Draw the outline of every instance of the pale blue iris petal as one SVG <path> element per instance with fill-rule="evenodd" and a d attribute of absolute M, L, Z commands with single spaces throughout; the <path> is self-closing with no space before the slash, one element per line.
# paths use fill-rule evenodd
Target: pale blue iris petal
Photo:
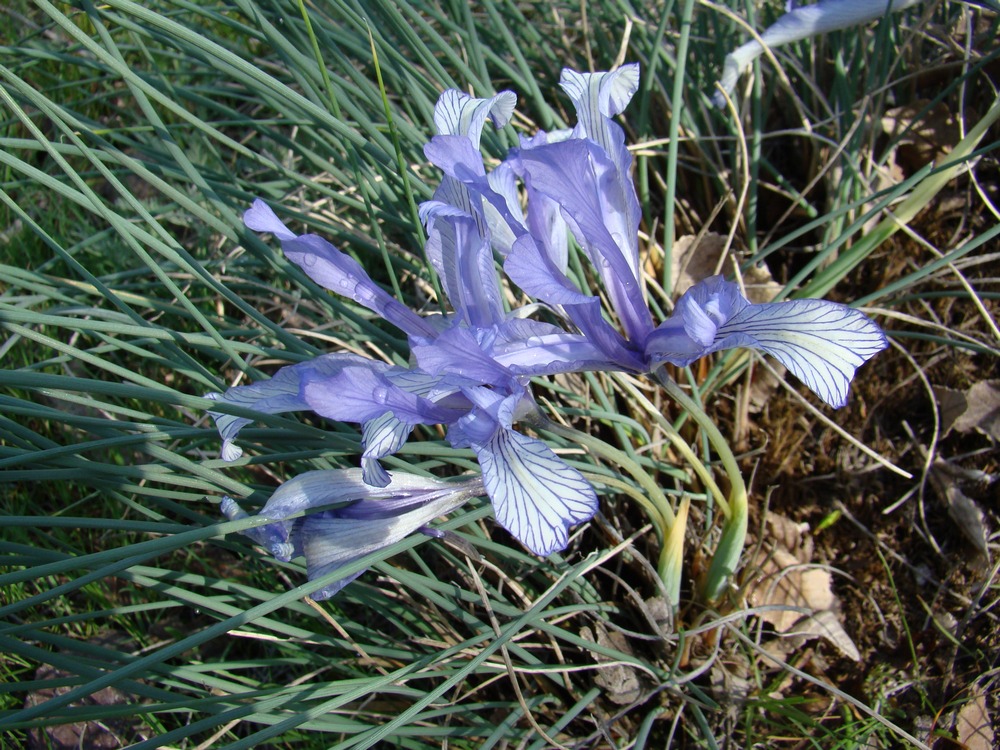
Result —
<path fill-rule="evenodd" d="M 544 335 L 531 339 L 507 343 L 493 351 L 493 358 L 515 375 L 532 377 L 575 372 L 617 369 L 604 352 L 585 336 L 579 334 L 559 333 Z"/>
<path fill-rule="evenodd" d="M 498 276 L 489 241 L 481 234 L 473 217 L 438 213 L 431 224 L 429 237 L 425 247 L 428 257 L 438 272 L 445 292 L 462 321 L 473 327 L 485 327 L 500 321 L 503 315 Z"/>
<path fill-rule="evenodd" d="M 485 444 L 473 446 L 481 466 L 486 490 L 492 502 L 497 521 L 536 555 L 545 556 L 565 548 L 568 542 L 568 530 L 571 526 L 590 520 L 599 506 L 594 490 L 582 475 L 563 461 L 544 443 L 511 430 L 501 429 Z"/>
<path fill-rule="evenodd" d="M 243 218 L 246 225 L 253 230 L 271 232 L 281 240 L 283 253 L 316 282 L 323 287 L 349 298 L 375 312 L 408 335 L 423 336 L 433 335 L 433 330 L 418 315 L 394 298 L 374 282 L 357 262 L 317 235 L 296 235 L 285 227 L 270 208 L 260 199 L 256 199 Z"/>
<path fill-rule="evenodd" d="M 447 401 L 464 386 L 471 385 L 465 379 L 453 374 L 443 375 L 434 375 L 418 369 L 393 368 L 386 373 L 386 378 L 395 385 L 409 392 L 435 403 Z"/>
<path fill-rule="evenodd" d="M 612 126 L 617 128 L 610 118 L 622 112 L 638 89 L 639 75 L 639 64 L 628 64 L 610 72 L 580 73 L 567 68 L 562 71 L 560 85 L 573 102 L 579 122 L 574 132 L 575 137 L 587 138 L 597 143 L 608 153 L 612 153 L 610 131 Z"/>
<path fill-rule="evenodd" d="M 510 379 L 510 373 L 495 361 L 488 352 L 496 332 L 487 329 L 471 330 L 464 327 L 457 327 L 443 332 L 439 337 L 429 344 L 413 346 L 411 350 L 420 368 L 424 371 L 433 375 L 444 373 L 456 375 L 471 382 L 502 386 Z"/>
<path fill-rule="evenodd" d="M 713 319 L 704 308 L 692 299 L 686 298 L 683 307 L 679 304 L 678 309 L 679 316 L 683 322 L 685 333 L 707 351 L 715 341 L 720 322 Z"/>
<path fill-rule="evenodd" d="M 590 141 L 575 139 L 519 152 L 512 163 L 532 189 L 539 191 L 558 203 L 567 223 L 600 275 L 613 306 L 630 338 L 643 341 L 653 327 L 651 317 L 643 296 L 638 265 L 637 236 L 638 226 L 623 208 L 625 201 L 620 188 L 620 177 L 613 163 L 602 149 Z"/>
<path fill-rule="evenodd" d="M 553 260 L 531 236 L 524 235 L 515 242 L 511 252 L 504 261 L 504 270 L 508 277 L 527 294 L 553 305 L 579 304 L 584 303 L 593 297 L 580 292 L 567 277 L 564 270 L 559 269 Z"/>
<path fill-rule="evenodd" d="M 658 364 L 665 361 L 683 367 L 708 353 L 708 347 L 690 337 L 687 332 L 684 318 L 672 316 L 665 321 L 653 331 L 647 339 L 645 345 L 645 354 L 650 366 L 654 367 Z"/>
<path fill-rule="evenodd" d="M 306 558 L 309 579 L 314 580 L 399 541 L 428 524 L 436 518 L 451 512 L 466 502 L 473 495 L 460 489 L 451 491 L 438 490 L 419 503 L 408 502 L 405 507 L 400 504 L 398 513 L 388 506 L 381 514 L 356 513 L 359 517 L 341 517 L 336 512 L 316 514 L 302 521 L 300 545 Z M 311 598 L 320 600 L 331 597 L 364 571 L 360 571 L 335 582 L 314 593 Z M 361 505 L 389 504 L 394 501 L 362 501 Z"/>
<path fill-rule="evenodd" d="M 259 514 L 264 517 L 277 519 L 275 523 L 260 528 L 274 530 L 280 537 L 290 530 L 291 542 L 275 546 L 286 561 L 294 555 L 305 555 L 310 580 L 315 579 L 381 548 L 391 545 L 438 517 L 455 509 L 483 490 L 479 479 L 457 484 L 400 472 L 395 474 L 387 488 L 377 489 L 364 484 L 360 469 L 311 471 L 299 476 L 278 488 Z M 318 599 L 330 596 L 357 576 L 342 579 L 313 596 Z M 288 517 L 336 504 L 343 506 L 293 519 Z"/>
<path fill-rule="evenodd" d="M 614 165 L 613 179 L 607 179 L 600 187 L 606 207 L 603 217 L 610 233 L 621 248 L 634 276 L 640 278 L 638 259 L 638 229 L 641 219 L 641 211 L 631 174 L 632 155 L 627 148 L 624 131 L 611 118 L 624 110 L 637 90 L 639 79 L 639 64 L 629 64 L 610 72 L 580 73 L 567 69 L 563 70 L 560 84 L 572 100 L 578 114 L 578 123 L 573 132 L 574 137 L 586 139 L 598 145 Z"/>
<path fill-rule="evenodd" d="M 593 297 L 581 304 L 566 306 L 566 311 L 574 323 L 580 330 L 604 355 L 606 362 L 626 371 L 644 371 L 644 357 L 604 318 L 599 298 Z"/>
<path fill-rule="evenodd" d="M 289 540 L 294 521 L 283 521 L 247 529 L 241 533 L 269 551 L 278 560 L 287 562 L 294 557 L 296 551 L 293 544 Z M 229 520 L 239 520 L 249 517 L 231 497 L 224 496 L 220 504 L 220 511 Z"/>
<path fill-rule="evenodd" d="M 713 350 L 744 346 L 758 348 L 773 356 L 829 405 L 838 408 L 846 404 L 849 385 L 857 368 L 888 345 L 887 339 L 876 324 L 859 311 L 836 303 L 819 300 L 798 300 L 789 302 L 749 305 L 720 328 Z"/>
<path fill-rule="evenodd" d="M 898 11 L 916 4 L 922 0 L 821 0 L 813 5 L 798 5 L 782 16 L 761 35 L 761 41 L 768 47 L 774 47 L 802 40 L 815 35 L 870 22 L 890 12 Z M 726 56 L 720 84 L 727 94 L 732 92 L 739 76 L 764 50 L 764 46 L 756 40 L 752 40 Z M 718 91 L 712 99 L 717 106 L 724 106 L 726 100 Z"/>
<path fill-rule="evenodd" d="M 400 420 L 415 424 L 445 423 L 456 417 L 451 410 L 438 406 L 426 399 L 400 388 L 376 368 L 359 366 L 345 369 L 332 377 L 303 377 L 301 393 L 305 401 L 314 412 L 333 420 L 348 422 L 367 422 L 391 410 Z"/>
<path fill-rule="evenodd" d="M 509 120 L 516 105 L 516 95 L 510 91 L 504 91 L 489 99 L 475 98 L 455 89 L 449 89 L 442 93 L 435 106 L 434 121 L 438 133 L 444 135 L 461 135 L 467 137 L 478 150 L 483 127 L 487 119 L 491 119 L 497 129 L 502 128 Z"/>
<path fill-rule="evenodd" d="M 589 370 L 602 370 L 614 368 L 605 353 L 588 337 L 579 333 L 569 333 L 559 327 L 533 319 L 510 318 L 497 328 L 497 334 L 490 350 L 490 356 L 513 375 L 528 377 Z"/>
<path fill-rule="evenodd" d="M 481 155 L 468 139 L 456 136 L 436 136 L 424 146 L 425 156 L 446 175 L 432 200 L 451 205 L 474 218 L 484 238 L 490 235 L 490 224 L 501 223 L 506 225 L 504 232 L 517 237 L 525 232 L 524 221 L 516 196 L 510 194 L 509 177 L 504 177 L 504 172 L 513 172 L 510 164 L 499 166 L 500 177 L 493 179 L 486 174 Z"/>
<path fill-rule="evenodd" d="M 370 486 L 384 487 L 390 483 L 390 476 L 377 459 L 396 453 L 405 443 L 413 426 L 402 421 L 390 411 L 378 417 L 363 424 L 362 438 L 363 452 L 361 462 L 364 482 Z"/>
<path fill-rule="evenodd" d="M 686 291 L 677 302 L 672 315 L 651 333 L 644 343 L 645 354 L 651 365 L 665 361 L 681 366 L 686 366 L 695 360 L 717 349 L 718 330 L 720 326 L 744 309 L 749 303 L 742 294 L 737 284 L 727 281 L 720 275 L 715 275 L 699 282 Z"/>
<path fill-rule="evenodd" d="M 543 193 L 532 189 L 529 184 L 526 188 L 528 209 L 526 218 L 529 231 L 552 266 L 562 274 L 566 274 L 568 267 L 568 227 L 558 202 Z"/>
<path fill-rule="evenodd" d="M 249 385 L 231 387 L 224 393 L 210 393 L 205 396 L 221 402 L 243 407 L 265 414 L 271 414 L 307 410 L 311 408 L 301 395 L 301 385 L 305 377 L 334 377 L 346 367 L 366 366 L 369 361 L 360 356 L 348 353 L 330 353 L 309 361 L 281 368 L 272 378 Z M 216 412 L 209 412 L 223 440 L 222 456 L 225 461 L 237 460 L 242 454 L 242 450 L 234 442 L 240 430 L 254 420 Z"/>
<path fill-rule="evenodd" d="M 262 199 L 256 198 L 250 208 L 243 213 L 243 223 L 253 231 L 272 233 L 281 240 L 295 239 L 296 235 L 284 225 L 284 224 Z"/>
<path fill-rule="evenodd" d="M 492 249 L 502 257 L 506 257 L 519 234 L 523 232 L 523 223 L 515 175 L 509 164 L 503 162 L 487 175 L 487 182 L 494 193 L 502 198 L 506 205 L 507 211 L 502 213 L 489 201 L 483 201 L 483 209 Z M 510 217 L 518 219 L 518 227 L 512 227 L 510 223 Z"/>
<path fill-rule="evenodd" d="M 321 286 L 351 299 L 376 313 L 408 335 L 421 336 L 432 335 L 433 331 L 418 315 L 393 297 L 370 278 L 360 264 L 317 235 L 303 235 L 290 240 L 283 240 L 282 249 L 285 255 Z"/>

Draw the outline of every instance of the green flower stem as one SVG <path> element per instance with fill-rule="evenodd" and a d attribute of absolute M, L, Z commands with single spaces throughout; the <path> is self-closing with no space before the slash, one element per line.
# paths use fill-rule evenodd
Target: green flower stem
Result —
<path fill-rule="evenodd" d="M 639 504 L 651 519 L 658 536 L 662 542 L 667 532 L 663 527 L 666 522 L 658 508 L 647 498 L 645 494 L 633 484 L 621 479 L 594 472 L 582 471 L 583 476 L 592 484 L 605 487 L 621 494 L 626 495 Z"/>
<path fill-rule="evenodd" d="M 645 507 L 664 539 L 676 520 L 672 507 L 662 490 L 636 462 L 624 452 L 595 437 L 575 429 L 563 426 L 542 417 L 543 421 L 536 426 L 566 438 L 590 450 L 601 457 L 631 474 L 647 493 L 650 501 Z"/>
<path fill-rule="evenodd" d="M 701 583 L 702 598 L 708 602 L 714 602 L 722 595 L 727 581 L 736 571 L 744 547 L 748 521 L 748 495 L 744 479 L 727 440 L 705 412 L 701 405 L 687 394 L 661 367 L 655 373 L 657 380 L 676 401 L 683 406 L 704 431 L 720 458 L 730 482 L 730 495 L 728 503 L 720 503 L 720 507 L 726 516 L 721 536 L 708 570 Z"/>
<path fill-rule="evenodd" d="M 689 497 L 682 498 L 677 515 L 660 487 L 635 461 L 624 452 L 586 433 L 547 421 L 539 426 L 551 432 L 576 442 L 601 457 L 631 474 L 649 496 L 644 498 L 640 492 L 628 492 L 629 496 L 637 500 L 650 517 L 656 527 L 662 544 L 657 567 L 658 574 L 663 582 L 667 600 L 675 611 L 679 604 L 683 557 L 683 543 L 686 529 L 687 513 L 690 503 Z"/>
<path fill-rule="evenodd" d="M 728 518 L 730 512 L 729 503 L 708 469 L 703 463 L 684 438 L 679 434 L 674 426 L 662 415 L 657 407 L 632 383 L 625 376 L 613 376 L 637 403 L 645 409 L 664 432 L 666 436 L 699 477 L 716 502 Z"/>

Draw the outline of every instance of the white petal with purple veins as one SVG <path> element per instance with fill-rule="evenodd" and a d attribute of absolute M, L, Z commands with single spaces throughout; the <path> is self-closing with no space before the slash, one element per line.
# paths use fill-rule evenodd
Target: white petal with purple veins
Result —
<path fill-rule="evenodd" d="M 414 426 L 399 420 L 391 411 L 364 424 L 362 444 L 364 448 L 361 461 L 363 477 L 366 484 L 378 487 L 384 487 L 390 483 L 390 476 L 377 460 L 383 457 L 396 453 L 405 443 Z"/>
<path fill-rule="evenodd" d="M 509 121 L 517 101 L 516 95 L 510 91 L 504 91 L 489 99 L 473 98 L 466 94 L 455 89 L 450 89 L 442 93 L 435 106 L 434 119 L 438 134 L 445 135 L 462 135 L 468 137 L 475 147 L 479 147 L 481 133 L 487 119 L 492 119 L 496 128 L 501 128 Z"/>
<path fill-rule="evenodd" d="M 474 493 L 463 487 L 443 485 L 444 489 L 428 487 L 425 502 L 412 503 L 407 510 L 396 514 L 388 512 L 370 517 L 343 517 L 334 512 L 317 514 L 303 519 L 300 529 L 298 542 L 306 559 L 309 580 L 315 580 L 378 550 L 383 549 L 403 539 L 440 516 L 447 514 L 464 504 Z M 365 571 L 358 571 L 324 587 L 311 595 L 317 600 L 330 598 Z M 369 505 L 385 503 L 388 507 L 394 501 L 361 501 Z"/>
<path fill-rule="evenodd" d="M 859 311 L 837 303 L 810 299 L 787 302 L 749 305 L 720 327 L 713 350 L 743 346 L 757 348 L 772 355 L 828 404 L 838 408 L 846 404 L 849 385 L 857 368 L 889 344 L 880 327 Z"/>
<path fill-rule="evenodd" d="M 489 443 L 475 447 L 487 492 L 491 499 L 497 521 L 535 554 L 545 556 L 563 549 L 568 542 L 568 530 L 571 526 L 590 520 L 599 506 L 594 490 L 582 475 L 563 461 L 545 443 L 510 430 L 500 429 Z"/>

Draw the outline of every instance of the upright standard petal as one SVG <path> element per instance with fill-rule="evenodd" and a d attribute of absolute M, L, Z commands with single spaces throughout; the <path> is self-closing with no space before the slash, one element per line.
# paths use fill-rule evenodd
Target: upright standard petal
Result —
<path fill-rule="evenodd" d="M 634 198 L 634 187 L 627 175 L 623 176 L 604 150 L 591 141 L 575 139 L 521 151 L 513 157 L 514 170 L 520 172 L 531 189 L 547 196 L 558 204 L 568 225 L 600 275 L 613 306 L 629 338 L 641 340 L 653 329 L 652 320 L 644 299 L 638 260 L 638 216 L 633 217 L 623 208 L 628 194 Z"/>
<path fill-rule="evenodd" d="M 503 313 L 498 275 L 489 240 L 482 233 L 473 216 L 438 212 L 428 223 L 429 236 L 425 248 L 428 258 L 437 272 L 447 296 L 461 321 L 470 327 L 486 327 L 501 321 Z"/>
<path fill-rule="evenodd" d="M 751 40 L 726 56 L 720 84 L 727 94 L 733 92 L 740 74 L 758 57 L 764 52 L 764 46 L 774 47 L 798 41 L 820 34 L 870 22 L 890 12 L 898 11 L 916 4 L 923 0 L 820 0 L 812 5 L 798 5 L 782 16 L 761 35 L 762 44 L 756 40 Z M 717 106 L 724 106 L 725 98 L 717 92 L 712 99 Z"/>
<path fill-rule="evenodd" d="M 809 299 L 777 303 L 751 304 L 740 293 L 736 285 L 716 275 L 694 286 L 679 300 L 674 314 L 647 339 L 646 353 L 652 365 L 665 360 L 681 366 L 712 352 L 737 347 L 755 348 L 772 355 L 829 405 L 838 408 L 846 404 L 849 386 L 858 367 L 889 345 L 880 327 L 860 311 L 834 302 Z"/>
<path fill-rule="evenodd" d="M 612 118 L 625 110 L 639 86 L 639 64 L 622 65 L 615 71 L 582 74 L 568 69 L 563 70 L 560 83 L 573 102 L 578 118 L 574 136 L 590 141 L 598 145 L 613 163 L 615 179 L 601 183 L 600 188 L 605 195 L 606 209 L 603 215 L 609 231 L 621 248 L 635 278 L 641 279 L 638 256 L 638 229 L 641 219 L 641 211 L 631 175 L 632 156 L 626 145 L 624 131 Z"/>
<path fill-rule="evenodd" d="M 474 98 L 456 89 L 448 89 L 441 94 L 435 106 L 434 121 L 439 135 L 461 135 L 467 137 L 478 150 L 480 143 L 481 133 L 487 119 L 492 119 L 497 130 L 506 125 L 513 113 L 517 98 L 512 91 L 504 91 L 488 99 Z"/>

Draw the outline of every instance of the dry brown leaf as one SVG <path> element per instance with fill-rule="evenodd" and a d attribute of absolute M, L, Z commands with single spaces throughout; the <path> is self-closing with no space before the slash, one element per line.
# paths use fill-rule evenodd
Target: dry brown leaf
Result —
<path fill-rule="evenodd" d="M 629 665 L 618 663 L 598 669 L 594 679 L 596 684 L 605 690 L 609 700 L 618 705 L 627 705 L 637 700 L 641 694 L 641 687 L 636 670 Z M 632 650 L 624 634 L 614 630 L 609 630 L 599 621 L 595 625 L 596 633 L 596 643 L 601 646 L 613 649 L 628 654 L 632 654 Z M 581 630 L 581 637 L 589 641 L 594 641 L 594 632 L 585 625 Z M 611 658 L 596 652 L 591 652 L 598 664 L 613 662 Z"/>
<path fill-rule="evenodd" d="M 829 572 L 812 564 L 813 545 L 808 524 L 800 524 L 773 512 L 768 512 L 766 519 L 767 538 L 763 541 L 752 568 L 758 571 L 757 576 L 747 587 L 747 600 L 752 607 L 779 607 L 761 613 L 759 617 L 772 626 L 777 633 L 784 634 L 790 639 L 789 643 L 774 645 L 785 651 L 790 644 L 796 647 L 819 636 L 826 639 L 846 656 L 856 661 L 861 657 L 855 645 L 842 626 L 838 617 L 838 602 L 832 590 L 832 578 Z"/>
<path fill-rule="evenodd" d="M 974 546 L 978 554 L 984 558 L 989 560 L 988 535 L 984 513 L 972 499 L 967 496 L 954 484 L 948 484 L 945 489 L 949 515 L 966 537 Z"/>
<path fill-rule="evenodd" d="M 972 544 L 977 555 L 988 562 L 990 556 L 988 544 L 989 535 L 985 515 L 974 500 L 963 493 L 956 482 L 956 475 L 945 461 L 938 461 L 933 465 L 930 475 L 933 485 L 946 501 L 949 516 L 965 536 Z"/>
<path fill-rule="evenodd" d="M 948 154 L 961 139 L 961 129 L 955 113 L 943 101 L 926 112 L 930 100 L 922 99 L 887 111 L 881 122 L 883 131 L 892 138 L 898 138 L 893 156 L 895 160 L 908 174 Z"/>
<path fill-rule="evenodd" d="M 673 293 L 677 297 L 698 282 L 721 271 L 721 259 L 727 243 L 727 238 L 717 233 L 706 233 L 699 238 L 694 235 L 686 235 L 677 239 L 672 248 L 671 276 Z"/>
<path fill-rule="evenodd" d="M 944 436 L 952 429 L 964 433 L 974 429 L 996 440 L 1000 440 L 1000 381 L 982 381 L 963 391 L 936 386 L 932 389 L 938 401 L 941 418 L 941 431 Z"/>
<path fill-rule="evenodd" d="M 959 744 L 969 750 L 994 750 L 997 746 L 987 703 L 985 695 L 978 686 L 973 686 L 971 699 L 960 710 L 957 717 L 955 729 Z"/>
<path fill-rule="evenodd" d="M 728 271 L 722 257 L 727 244 L 727 237 L 716 233 L 707 233 L 698 237 L 694 235 L 686 235 L 679 238 L 673 245 L 671 274 L 673 293 L 678 296 L 698 282 L 714 274 Z M 774 280 L 766 266 L 761 265 L 752 267 L 742 274 L 744 284 L 748 299 L 756 303 L 772 301 L 782 287 Z"/>

